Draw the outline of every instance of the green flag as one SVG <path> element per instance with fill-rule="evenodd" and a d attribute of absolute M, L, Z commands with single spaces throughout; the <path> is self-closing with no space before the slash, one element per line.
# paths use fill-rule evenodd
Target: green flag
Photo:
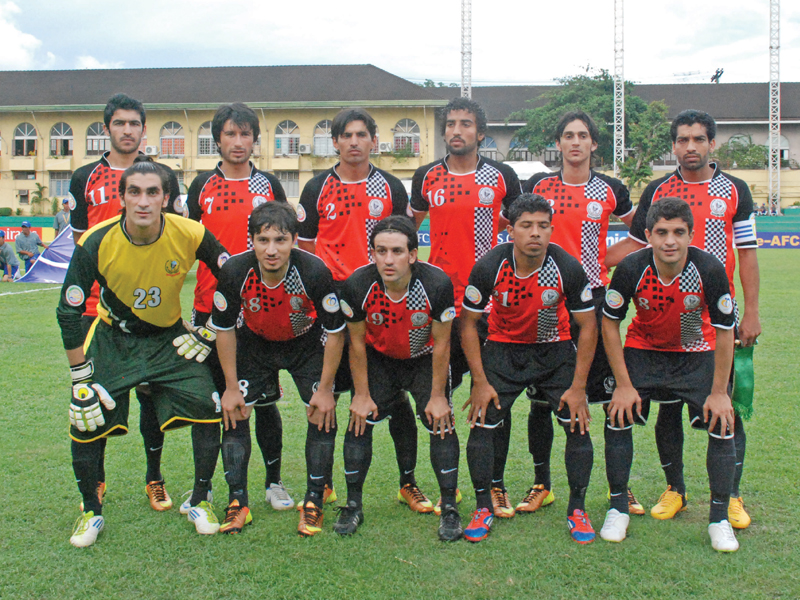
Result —
<path fill-rule="evenodd" d="M 753 356 L 754 346 L 743 347 L 737 346 L 734 352 L 734 369 L 733 406 L 736 414 L 745 420 L 749 420 L 753 413 L 754 381 Z"/>

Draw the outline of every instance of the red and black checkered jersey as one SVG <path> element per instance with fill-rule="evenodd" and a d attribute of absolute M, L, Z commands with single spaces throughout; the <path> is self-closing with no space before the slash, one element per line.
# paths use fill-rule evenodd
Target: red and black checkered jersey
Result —
<path fill-rule="evenodd" d="M 653 248 L 646 248 L 629 255 L 621 261 L 615 270 L 607 291 L 603 311 L 607 317 L 617 320 L 625 319 L 629 302 L 634 301 L 636 313 L 627 331 L 625 346 L 640 349 L 679 352 L 711 351 L 715 349 L 716 334 L 714 328 L 730 329 L 734 324 L 734 309 L 729 286 L 722 264 L 710 254 L 690 246 L 686 263 L 681 273 L 670 282 L 662 282 L 653 259 Z"/>
<path fill-rule="evenodd" d="M 721 171 L 715 164 L 711 180 L 695 183 L 684 181 L 680 168 L 671 174 L 651 182 L 644 190 L 631 226 L 629 236 L 646 245 L 645 227 L 647 212 L 653 202 L 665 197 L 678 197 L 690 204 L 694 218 L 694 245 L 710 253 L 724 264 L 733 295 L 734 291 L 734 274 L 736 262 L 734 248 L 758 248 L 753 201 L 749 187 L 745 182 Z"/>
<path fill-rule="evenodd" d="M 609 280 L 605 259 L 607 251 L 607 235 L 610 215 L 623 217 L 634 211 L 627 188 L 620 180 L 592 171 L 588 181 L 580 186 L 563 182 L 562 172 L 535 174 L 522 185 L 523 192 L 539 194 L 547 200 L 554 210 L 551 242 L 559 245 L 581 262 L 593 289 L 606 285 Z"/>
<path fill-rule="evenodd" d="M 453 286 L 448 276 L 439 268 L 424 262 L 418 262 L 412 265 L 412 275 L 407 292 L 404 297 L 396 301 L 390 298 L 386 292 L 384 283 L 375 265 L 367 265 L 356 270 L 346 281 L 341 291 L 340 305 L 346 320 L 353 322 L 366 321 L 366 343 L 377 351 L 390 357 L 400 359 L 414 358 L 433 353 L 433 340 L 431 329 L 433 321 L 448 322 L 455 318 Z"/>
<path fill-rule="evenodd" d="M 446 158 L 420 168 L 415 173 L 412 184 L 411 207 L 414 212 L 429 212 L 431 248 L 429 262 L 443 269 L 453 281 L 457 309 L 460 313 L 463 294 L 473 265 L 497 244 L 497 231 L 501 212 L 506 211 L 522 191 L 516 173 L 507 165 L 480 156 L 475 172 L 464 174 L 456 174 L 449 171 Z"/>
<path fill-rule="evenodd" d="M 330 269 L 335 281 L 345 281 L 357 268 L 372 262 L 369 246 L 369 237 L 376 223 L 391 215 L 408 215 L 408 196 L 400 180 L 371 164 L 367 178 L 357 182 L 343 182 L 336 171 L 338 165 L 311 179 L 303 189 L 297 210 L 300 224 L 298 238 L 307 241 L 316 241 L 316 253 Z"/>
<path fill-rule="evenodd" d="M 512 343 L 544 343 L 571 340 L 569 317 L 569 312 L 583 312 L 593 310 L 592 293 L 585 272 L 578 261 L 557 245 L 550 243 L 540 268 L 524 278 L 516 275 L 513 243 L 509 242 L 497 246 L 476 263 L 470 276 L 463 301 L 463 308 L 482 313 L 491 299 L 491 305 L 488 320 L 489 327 L 488 340 Z"/>
<path fill-rule="evenodd" d="M 222 171 L 220 162 L 214 170 L 199 174 L 192 182 L 188 192 L 187 203 L 189 218 L 200 222 L 216 236 L 232 255 L 241 253 L 251 247 L 251 241 L 248 232 L 249 217 L 253 209 L 263 203 L 274 200 L 287 201 L 284 191 L 276 176 L 256 169 L 252 163 L 249 177 L 242 179 L 227 179 Z M 210 313 L 213 305 L 212 297 L 217 283 L 216 278 L 201 264 L 198 269 L 194 303 L 195 310 L 199 312 Z"/>
<path fill-rule="evenodd" d="M 292 248 L 287 273 L 278 285 L 270 287 L 262 280 L 260 268 L 254 252 L 250 250 L 232 257 L 221 270 L 213 301 L 212 323 L 216 329 L 229 330 L 235 328 L 241 313 L 244 325 L 254 333 L 269 341 L 288 341 L 304 335 L 317 325 L 329 332 L 340 331 L 345 325 L 330 272 L 320 259 L 305 251 Z"/>

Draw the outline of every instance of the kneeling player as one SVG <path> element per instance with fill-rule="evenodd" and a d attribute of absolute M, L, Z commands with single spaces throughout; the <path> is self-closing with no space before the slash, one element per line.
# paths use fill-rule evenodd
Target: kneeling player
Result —
<path fill-rule="evenodd" d="M 291 374 L 303 402 L 307 405 L 308 427 L 306 442 L 307 488 L 298 529 L 299 535 L 312 536 L 322 529 L 324 476 L 331 471 L 336 428 L 333 386 L 343 347 L 345 325 L 334 289 L 331 274 L 321 259 L 293 247 L 297 238 L 298 222 L 294 209 L 286 203 L 270 202 L 259 206 L 251 212 L 248 228 L 254 249 L 235 255 L 219 274 L 211 321 L 217 332 L 217 350 L 226 381 L 222 404 L 225 426 L 222 437 L 222 458 L 230 491 L 226 517 L 220 529 L 224 533 L 237 533 L 253 520 L 248 507 L 247 473 L 251 449 L 251 439 L 248 419 L 253 406 L 266 400 L 280 369 L 285 369 Z M 235 328 L 241 312 L 244 324 Z"/>
<path fill-rule="evenodd" d="M 340 516 L 333 529 L 343 535 L 353 534 L 364 519 L 362 509 L 362 490 L 372 458 L 372 437 L 374 424 L 392 413 L 392 409 L 404 391 L 410 392 L 416 403 L 418 417 L 429 431 L 431 462 L 440 486 L 442 507 L 438 535 L 443 541 L 456 541 L 463 533 L 456 505 L 456 491 L 460 450 L 453 422 L 449 380 L 450 331 L 455 313 L 453 287 L 449 277 L 439 268 L 417 260 L 417 238 L 415 226 L 406 216 L 390 216 L 376 224 L 369 242 L 375 263 L 357 269 L 346 281 L 342 290 L 341 305 L 350 332 L 350 363 L 355 391 L 351 403 L 351 418 L 344 442 L 344 463 L 348 492 L 347 504 L 340 509 Z"/>
<path fill-rule="evenodd" d="M 471 273 L 464 300 L 462 343 L 472 372 L 473 387 L 467 404 L 472 427 L 467 446 L 467 457 L 478 506 L 464 535 L 470 541 L 477 542 L 487 538 L 494 517 L 490 489 L 494 456 L 498 442 L 495 429 L 506 418 L 517 396 L 531 384 L 550 404 L 567 435 L 565 461 L 569 484 L 568 524 L 573 540 L 583 544 L 592 542 L 595 535 L 585 511 L 584 500 L 592 468 L 593 448 L 588 431 L 589 413 L 585 390 L 587 377 L 596 345 L 597 329 L 588 279 L 580 263 L 557 245 L 550 245 L 552 210 L 546 199 L 534 194 L 522 194 L 510 208 L 508 230 L 514 242 L 499 245 L 477 262 Z M 487 344 L 480 346 L 476 324 L 491 299 Z M 570 312 L 578 327 L 577 353 L 570 334 Z"/>
<path fill-rule="evenodd" d="M 213 534 L 220 528 L 209 503 L 205 501 L 219 452 L 218 432 L 221 411 L 208 367 L 193 360 L 186 360 L 176 352 L 173 341 L 186 335 L 180 316 L 180 293 L 187 273 L 198 258 L 216 273 L 228 255 L 216 239 L 203 226 L 163 212 L 167 204 L 168 174 L 151 162 L 136 163 L 122 174 L 119 186 L 123 214 L 95 225 L 78 241 L 64 284 L 57 314 L 72 375 L 72 401 L 69 412 L 71 428 L 73 467 L 83 501 L 83 512 L 69 541 L 80 548 L 93 544 L 104 525 L 101 502 L 97 492 L 107 436 L 126 434 L 130 389 L 144 382 L 149 382 L 160 431 L 191 424 L 195 470 L 195 480 L 189 517 L 201 534 Z M 86 337 L 80 324 L 94 281 L 99 282 L 101 302 L 98 306 L 98 317 Z"/>
<path fill-rule="evenodd" d="M 724 266 L 714 256 L 690 245 L 693 235 L 693 216 L 688 204 L 679 198 L 665 198 L 652 205 L 647 214 L 646 236 L 651 246 L 628 256 L 617 267 L 607 292 L 604 310 L 603 333 L 607 353 L 617 384 L 608 412 L 609 435 L 605 441 L 615 449 L 607 454 L 607 468 L 611 490 L 611 506 L 601 532 L 603 539 L 619 542 L 625 538 L 628 522 L 626 492 L 632 457 L 632 423 L 645 424 L 652 398 L 677 398 L 688 404 L 692 426 L 708 432 L 707 465 L 711 494 L 709 534 L 715 551 L 732 552 L 738 549 L 738 542 L 726 517 L 735 464 L 735 453 L 733 437 L 734 415 L 727 387 L 733 352 L 733 306 Z M 624 351 L 621 343 L 620 325 L 632 300 L 636 308 L 636 314 L 627 332 Z M 662 433 L 674 437 L 678 433 L 671 429 Z"/>

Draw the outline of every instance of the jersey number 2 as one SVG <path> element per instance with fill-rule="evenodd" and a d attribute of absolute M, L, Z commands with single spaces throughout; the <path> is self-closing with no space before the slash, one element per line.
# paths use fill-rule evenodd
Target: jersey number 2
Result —
<path fill-rule="evenodd" d="M 150 307 L 156 307 L 160 305 L 161 301 L 160 295 L 161 291 L 159 287 L 152 287 L 148 290 L 144 290 L 143 288 L 138 288 L 134 290 L 134 295 L 136 299 L 134 302 L 133 307 L 141 310 Z"/>

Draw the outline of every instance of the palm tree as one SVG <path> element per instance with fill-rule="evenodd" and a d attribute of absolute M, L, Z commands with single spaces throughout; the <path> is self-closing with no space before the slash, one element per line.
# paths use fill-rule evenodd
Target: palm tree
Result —
<path fill-rule="evenodd" d="M 44 194 L 47 187 L 37 182 L 35 184 L 36 188 L 31 195 L 30 204 L 31 202 L 31 210 L 32 214 L 41 214 L 43 205 L 49 200 Z"/>

